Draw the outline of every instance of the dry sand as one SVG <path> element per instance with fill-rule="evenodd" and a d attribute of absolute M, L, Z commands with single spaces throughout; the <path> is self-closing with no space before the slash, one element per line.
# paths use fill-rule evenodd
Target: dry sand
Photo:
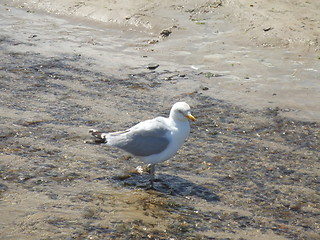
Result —
<path fill-rule="evenodd" d="M 35 9 L 60 15 L 75 16 L 93 20 L 101 22 L 117 24 L 121 27 L 135 28 L 142 31 L 158 34 L 164 29 L 175 27 L 183 29 L 192 27 L 189 20 L 203 22 L 205 23 L 216 20 L 214 15 L 219 14 L 223 14 L 223 20 L 227 22 L 231 22 L 236 31 L 235 36 L 242 39 L 241 35 L 246 35 L 244 39 L 246 38 L 261 46 L 299 46 L 303 48 L 309 48 L 313 50 L 319 50 L 320 19 L 319 15 L 320 3 L 316 1 L 295 0 L 291 1 L 279 1 L 273 0 L 267 1 L 227 0 L 221 0 L 209 1 L 205 0 L 191 1 L 182 0 L 176 1 L 146 1 L 142 0 L 134 1 L 116 1 L 94 0 L 90 1 L 64 0 L 59 0 L 55 1 L 49 0 L 38 1 L 32 0 L 17 0 L 13 1 L 2 1 L 8 4 L 13 4 L 19 7 Z"/>

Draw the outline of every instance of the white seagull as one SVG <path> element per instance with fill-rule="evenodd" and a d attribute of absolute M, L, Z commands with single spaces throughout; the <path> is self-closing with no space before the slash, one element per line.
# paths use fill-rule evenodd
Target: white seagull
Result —
<path fill-rule="evenodd" d="M 107 133 L 102 132 L 92 129 L 89 132 L 95 137 L 99 139 L 99 143 L 102 143 L 119 148 L 142 160 L 143 162 L 151 165 L 150 178 L 151 187 L 153 188 L 153 184 L 155 171 L 155 164 L 162 162 L 171 158 L 181 147 L 190 133 L 190 125 L 188 120 L 195 121 L 195 117 L 191 115 L 190 106 L 184 102 L 177 102 L 172 107 L 168 118 L 163 117 L 159 117 L 141 122 L 134 126 L 126 130 L 122 131 Z"/>

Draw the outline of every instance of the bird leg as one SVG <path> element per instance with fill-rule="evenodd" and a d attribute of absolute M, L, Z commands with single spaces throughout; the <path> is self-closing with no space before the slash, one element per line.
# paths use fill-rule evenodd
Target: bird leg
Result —
<path fill-rule="evenodd" d="M 150 178 L 151 189 L 154 189 L 154 185 L 155 171 L 155 164 L 151 164 L 150 166 L 150 170 L 149 174 Z"/>

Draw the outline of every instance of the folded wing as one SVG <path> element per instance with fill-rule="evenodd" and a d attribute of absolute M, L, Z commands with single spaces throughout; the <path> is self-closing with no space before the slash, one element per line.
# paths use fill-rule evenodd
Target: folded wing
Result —
<path fill-rule="evenodd" d="M 118 132 L 110 133 L 103 133 L 95 131 L 91 131 L 92 135 L 102 140 L 106 143 L 124 150 L 131 154 L 135 156 L 142 157 L 148 156 L 159 153 L 165 150 L 169 144 L 170 131 L 162 118 L 155 118 L 157 119 L 148 120 L 140 123 L 127 130 Z"/>

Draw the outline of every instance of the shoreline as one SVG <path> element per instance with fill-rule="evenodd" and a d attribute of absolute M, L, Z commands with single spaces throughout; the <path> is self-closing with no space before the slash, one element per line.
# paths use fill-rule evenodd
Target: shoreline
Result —
<path fill-rule="evenodd" d="M 65 1 L 54 1 L 46 0 L 40 4 L 31 1 L 15 1 L 13 5 L 28 9 L 40 10 L 57 16 L 61 16 L 75 24 L 83 24 L 100 30 L 110 27 L 127 33 L 126 37 L 131 38 L 130 43 L 135 49 L 132 54 L 148 57 L 149 62 L 155 62 L 163 67 L 168 67 L 193 72 L 195 81 L 194 91 L 199 91 L 203 87 L 210 89 L 203 94 L 253 109 L 279 108 L 284 116 L 306 121 L 320 121 L 319 91 L 320 63 L 317 41 L 318 21 L 320 27 L 320 18 L 311 10 L 309 18 L 303 16 L 307 13 L 303 12 L 296 20 L 295 14 L 300 8 L 304 9 L 308 6 L 292 2 L 292 7 L 290 11 L 284 11 L 284 3 L 262 3 L 248 4 L 241 1 L 238 6 L 234 1 L 201 1 L 196 4 L 189 2 L 178 2 L 174 5 L 165 2 L 157 4 L 151 1 L 146 6 L 143 1 L 139 1 L 132 5 L 123 6 L 118 2 L 104 2 L 97 0 L 90 3 L 79 3 L 73 0 Z M 292 27 L 291 22 L 296 23 L 299 19 L 309 26 L 299 30 Z M 287 31 L 282 30 L 286 23 L 290 23 Z M 95 36 L 88 36 L 89 41 L 95 41 Z M 161 34 L 165 30 L 169 35 Z M 219 77 L 206 77 L 204 76 L 221 76 Z M 279 5 L 278 11 L 274 10 Z"/>
<path fill-rule="evenodd" d="M 262 47 L 283 47 L 300 48 L 301 52 L 314 51 L 318 52 L 320 50 L 319 35 L 320 18 L 317 11 L 320 7 L 320 2 L 304 2 L 297 0 L 289 2 L 285 1 L 276 1 L 248 3 L 244 0 L 239 1 L 231 0 L 217 0 L 209 2 L 204 0 L 200 0 L 195 3 L 192 1 L 176 1 L 174 5 L 169 1 L 163 1 L 159 3 L 155 1 L 150 1 L 146 4 L 145 0 L 140 0 L 124 5 L 120 2 L 116 1 L 107 1 L 95 0 L 87 3 L 74 0 L 59 1 L 46 0 L 39 2 L 31 0 L 14 0 L 16 1 L 1 0 L 2 4 L 19 8 L 40 11 L 58 16 L 65 16 L 81 18 L 111 25 L 116 25 L 121 28 L 131 28 L 149 34 L 158 35 L 165 29 L 171 29 L 175 28 L 179 31 L 188 28 L 194 28 L 190 22 L 194 22 L 197 24 L 209 24 L 218 19 L 215 15 L 219 15 L 221 20 L 228 22 L 233 26 L 234 36 L 238 36 L 243 41 L 250 45 L 254 45 Z"/>

